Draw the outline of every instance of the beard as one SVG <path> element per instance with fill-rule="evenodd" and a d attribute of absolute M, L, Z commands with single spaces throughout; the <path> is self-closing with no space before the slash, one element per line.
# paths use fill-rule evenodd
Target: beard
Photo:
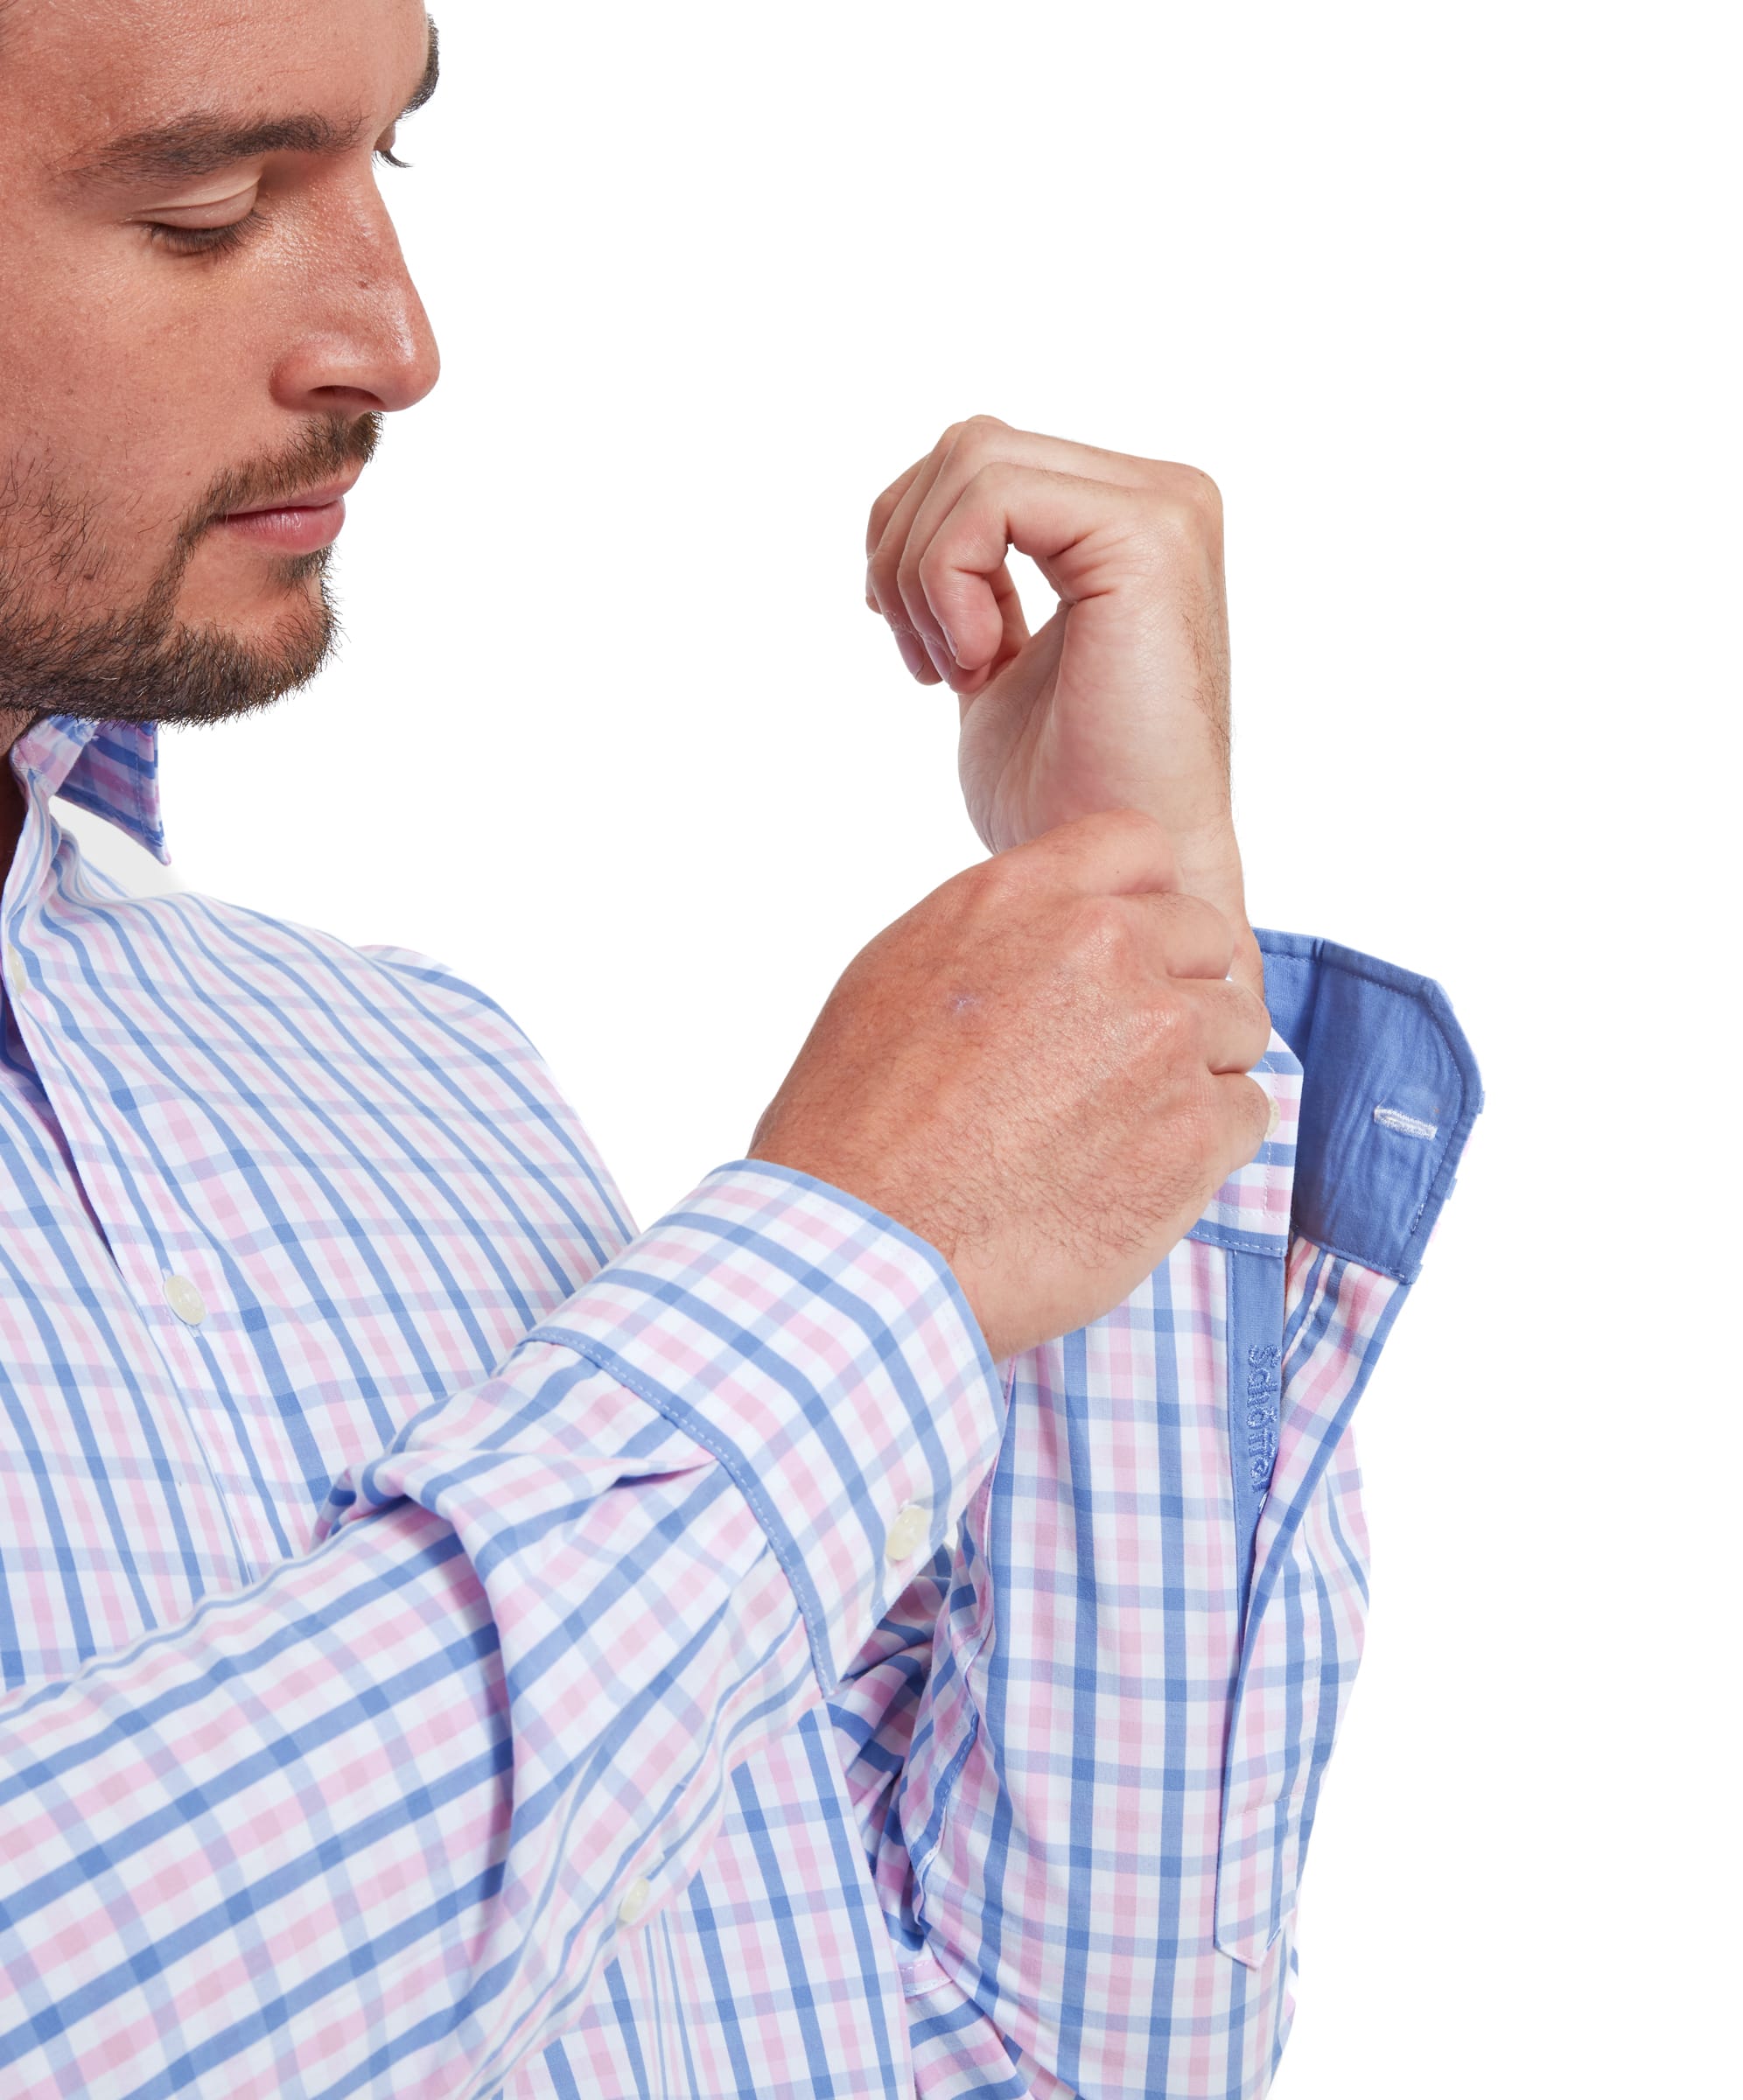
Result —
<path fill-rule="evenodd" d="M 79 718 L 213 724 L 257 710 L 309 682 L 329 659 L 340 632 L 328 581 L 331 548 L 273 560 L 269 573 L 287 596 L 286 610 L 266 633 L 244 640 L 217 625 L 179 622 L 174 612 L 186 570 L 203 531 L 231 512 L 266 507 L 369 459 L 380 438 L 381 417 L 372 415 L 313 423 L 292 448 L 220 475 L 178 527 L 172 554 L 146 591 L 130 603 L 82 617 L 52 602 L 56 585 L 76 575 L 100 577 L 108 564 L 92 502 L 70 500 L 62 488 L 12 474 L 0 488 L 0 705 Z"/>

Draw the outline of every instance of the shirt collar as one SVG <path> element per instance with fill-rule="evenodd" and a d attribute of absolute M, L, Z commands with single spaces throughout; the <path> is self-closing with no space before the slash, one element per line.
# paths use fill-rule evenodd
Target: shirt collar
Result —
<path fill-rule="evenodd" d="M 123 720 L 91 721 L 52 715 L 35 724 L 15 742 L 10 754 L 16 773 L 28 793 L 46 799 L 56 794 L 116 824 L 164 864 L 168 862 L 158 798 L 157 724 Z"/>

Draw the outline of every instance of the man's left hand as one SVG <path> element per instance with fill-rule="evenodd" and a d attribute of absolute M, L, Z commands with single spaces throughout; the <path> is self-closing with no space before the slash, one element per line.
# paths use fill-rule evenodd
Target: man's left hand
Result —
<path fill-rule="evenodd" d="M 1120 808 L 1138 808 L 1163 824 L 1175 849 L 1184 888 L 1217 906 L 1237 934 L 1236 977 L 1263 995 L 1263 971 L 1247 923 L 1240 858 L 1230 809 L 1228 658 L 1221 499 L 1214 481 L 1192 466 L 1133 457 L 1015 429 L 989 416 L 955 424 L 876 500 L 868 524 L 867 603 L 888 619 L 906 666 L 922 683 L 947 682 L 959 697 L 962 718 L 958 766 L 970 817 L 989 849 L 1001 851 L 1074 818 Z M 1005 562 L 1011 546 L 1031 557 L 1060 600 L 1054 616 L 1032 637 Z"/>

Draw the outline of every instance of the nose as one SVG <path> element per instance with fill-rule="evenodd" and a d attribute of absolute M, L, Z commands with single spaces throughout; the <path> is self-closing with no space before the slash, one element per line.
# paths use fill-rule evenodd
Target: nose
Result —
<path fill-rule="evenodd" d="M 427 315 L 408 270 L 391 222 L 372 185 L 372 197 L 316 251 L 312 268 L 298 284 L 291 336 L 272 370 L 272 392 L 279 404 L 301 413 L 351 416 L 410 408 L 429 393 L 439 374 L 439 354 Z"/>

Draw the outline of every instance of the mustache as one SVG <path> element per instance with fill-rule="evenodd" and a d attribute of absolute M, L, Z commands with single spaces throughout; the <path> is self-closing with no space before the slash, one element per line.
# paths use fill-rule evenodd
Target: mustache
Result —
<path fill-rule="evenodd" d="M 234 512 L 267 508 L 290 500 L 306 489 L 368 462 L 379 444 L 383 421 L 381 412 L 371 412 L 357 417 L 331 416 L 312 421 L 289 447 L 220 473 L 192 511 L 178 536 L 186 550 L 212 524 Z"/>

